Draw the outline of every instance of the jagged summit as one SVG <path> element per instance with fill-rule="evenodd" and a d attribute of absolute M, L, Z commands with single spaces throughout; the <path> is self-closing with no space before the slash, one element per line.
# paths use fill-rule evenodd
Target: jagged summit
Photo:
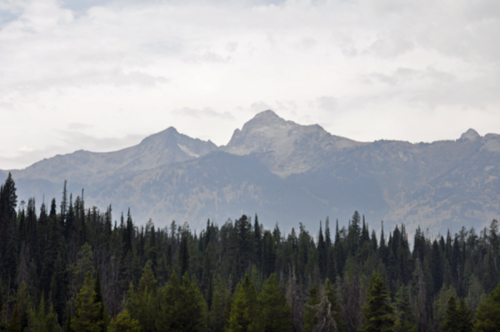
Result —
<path fill-rule="evenodd" d="M 290 128 L 300 126 L 292 121 L 288 121 L 278 116 L 274 111 L 270 110 L 266 110 L 255 115 L 252 119 L 245 123 L 241 131 L 250 131 L 271 129 L 274 130 L 283 129 L 286 127 Z M 238 128 L 235 132 L 239 132 Z"/>
<path fill-rule="evenodd" d="M 302 125 L 283 119 L 273 111 L 269 110 L 257 114 L 235 133 L 227 146 L 218 147 L 211 142 L 190 138 L 171 127 L 145 138 L 140 144 L 114 152 L 96 153 L 81 150 L 67 155 L 59 155 L 39 162 L 23 170 L 12 170 L 18 192 L 18 201 L 32 197 L 60 197 L 63 180 L 68 180 L 68 192 L 79 192 L 84 188 L 88 205 L 104 209 L 111 202 L 115 211 L 125 211 L 130 207 L 137 219 L 145 221 L 151 218 L 161 226 L 173 219 L 192 222 L 194 226 L 208 219 L 225 220 L 246 213 L 256 213 L 272 227 L 275 222 L 289 226 L 321 219 L 327 216 L 348 220 L 354 210 L 365 211 L 371 220 L 382 220 L 391 224 L 404 222 L 410 229 L 419 224 L 436 232 L 449 227 L 456 230 L 466 222 L 480 229 L 485 221 L 499 218 L 500 208 L 500 135 L 488 134 L 481 136 L 473 129 L 467 130 L 459 139 L 440 141 L 435 144 L 415 144 L 397 141 L 358 142 L 330 134 L 318 125 Z M 6 178 L 7 172 L 0 171 L 0 176 Z"/>
<path fill-rule="evenodd" d="M 140 144 L 146 144 L 153 141 L 158 140 L 160 140 L 171 139 L 171 138 L 180 136 L 183 135 L 179 133 L 175 127 L 170 126 L 166 129 L 157 133 L 148 136 L 142 140 Z"/>
<path fill-rule="evenodd" d="M 355 146 L 359 143 L 344 138 L 333 136 L 318 125 L 300 125 L 292 121 L 285 120 L 272 111 L 268 110 L 256 115 L 243 126 L 242 130 L 236 129 L 228 145 L 221 148 L 227 152 L 238 155 L 245 155 L 253 153 L 265 155 L 263 159 L 265 164 L 273 173 L 286 177 L 292 174 L 303 173 L 318 163 L 327 155 L 333 151 Z"/>
<path fill-rule="evenodd" d="M 473 129 L 471 128 L 466 131 L 466 132 L 462 134 L 459 140 L 462 141 L 473 141 L 482 137 Z"/>
<path fill-rule="evenodd" d="M 280 117 L 273 111 L 271 110 L 265 110 L 267 111 L 263 111 L 256 114 L 253 119 L 248 122 L 249 123 L 257 121 L 266 121 L 277 122 L 275 121 L 281 122 L 285 122 L 287 121 Z"/>

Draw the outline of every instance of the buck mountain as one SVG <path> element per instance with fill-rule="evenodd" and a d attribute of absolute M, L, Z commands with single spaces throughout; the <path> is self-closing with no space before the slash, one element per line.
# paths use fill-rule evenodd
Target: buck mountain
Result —
<path fill-rule="evenodd" d="M 329 216 L 330 220 L 338 219 L 341 225 L 346 223 L 355 210 L 362 212 L 372 227 L 378 228 L 382 219 L 389 228 L 398 223 L 405 223 L 410 232 L 418 225 L 436 234 L 449 228 L 456 231 L 463 226 L 480 228 L 498 218 L 500 211 L 500 135 L 488 134 L 483 137 L 471 128 L 458 139 L 416 144 L 402 141 L 384 140 L 372 142 L 359 142 L 330 134 L 317 124 L 306 126 L 284 120 L 269 110 L 260 113 L 235 132 L 226 146 L 217 146 L 211 142 L 194 139 L 180 133 L 172 127 L 146 138 L 138 145 L 114 152 L 98 153 L 80 150 L 73 153 L 42 160 L 24 169 L 0 171 L 0 180 L 4 181 L 9 171 L 15 179 L 19 201 L 35 196 L 37 203 L 55 197 L 60 197 L 65 179 L 68 191 L 78 196 L 84 188 L 85 204 L 103 209 L 112 204 L 115 220 L 120 212 L 130 210 L 140 224 L 152 218 L 156 225 L 165 225 L 173 220 L 179 223 L 187 221 L 196 229 L 210 219 L 220 224 L 245 214 L 250 215 L 258 214 L 259 220 L 270 228 L 277 222 L 283 230 L 302 223 L 309 228 L 316 228 L 318 222 Z"/>

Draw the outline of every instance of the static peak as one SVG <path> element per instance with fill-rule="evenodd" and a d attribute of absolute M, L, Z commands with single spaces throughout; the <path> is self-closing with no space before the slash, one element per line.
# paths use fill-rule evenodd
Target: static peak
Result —
<path fill-rule="evenodd" d="M 461 135 L 460 140 L 463 141 L 469 140 L 472 141 L 477 139 L 481 137 L 473 128 L 469 129 L 464 133 Z"/>
<path fill-rule="evenodd" d="M 274 121 L 278 120 L 281 121 L 285 121 L 285 120 L 277 115 L 274 111 L 270 110 L 267 110 L 256 114 L 252 120 L 269 121 Z"/>
<path fill-rule="evenodd" d="M 177 129 L 175 127 L 171 126 L 169 127 L 165 130 L 165 132 L 174 133 L 178 133 Z"/>
<path fill-rule="evenodd" d="M 257 113 L 255 117 L 279 117 L 275 112 L 269 109 L 270 110 L 267 110 Z"/>

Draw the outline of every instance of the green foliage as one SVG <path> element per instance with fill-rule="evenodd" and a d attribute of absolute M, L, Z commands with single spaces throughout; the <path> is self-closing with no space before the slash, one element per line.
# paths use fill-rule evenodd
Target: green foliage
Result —
<path fill-rule="evenodd" d="M 159 307 L 159 312 L 156 319 L 156 327 L 157 331 L 191 331 L 195 332 L 200 331 L 205 331 L 207 326 L 206 311 L 206 304 L 201 293 L 198 288 L 195 281 L 191 281 L 186 273 L 182 279 L 182 285 L 179 284 L 175 271 L 165 289 L 160 292 Z"/>
<path fill-rule="evenodd" d="M 317 324 L 319 319 L 316 316 L 316 312 L 315 307 L 321 302 L 317 285 L 314 283 L 312 288 L 310 289 L 310 293 L 309 300 L 305 308 L 304 319 L 304 323 L 303 332 L 311 332 Z"/>
<path fill-rule="evenodd" d="M 230 314 L 228 332 L 243 332 L 258 331 L 260 330 L 258 325 L 259 321 L 258 316 L 257 297 L 255 288 L 248 274 L 246 274 L 243 281 L 236 292 Z"/>
<path fill-rule="evenodd" d="M 264 285 L 261 293 L 258 297 L 258 301 L 260 308 L 260 313 L 261 327 L 263 331 L 268 332 L 290 331 L 292 325 L 291 310 L 279 285 L 275 274 L 273 272 Z"/>
<path fill-rule="evenodd" d="M 334 241 L 330 237 L 329 223 L 320 226 L 319 232 L 309 231 L 300 223 L 300 232 L 282 233 L 278 226 L 268 230 L 255 219 L 253 224 L 246 215 L 234 221 L 229 220 L 220 228 L 209 221 L 205 230 L 192 232 L 187 223 L 179 225 L 173 221 L 168 229 L 156 229 L 151 219 L 145 227 L 134 225 L 130 211 L 119 225 L 114 225 L 110 207 L 103 214 L 95 207 L 86 208 L 82 193 L 73 201 L 73 196 L 64 190 L 61 204 L 52 199 L 49 214 L 43 203 L 37 218 L 34 199 L 22 203 L 16 213 L 17 199 L 15 185 L 10 175 L 0 191 L 0 330 L 57 330 L 57 323 L 44 323 L 58 318 L 65 331 L 71 331 L 72 322 L 84 322 L 84 317 L 77 311 L 85 309 L 89 317 L 97 310 L 93 322 L 104 322 L 98 330 L 102 331 L 109 322 L 108 310 L 114 316 L 126 308 L 131 319 L 137 321 L 143 332 L 186 329 L 218 331 L 237 330 L 270 330 L 289 325 L 266 317 L 287 309 L 280 304 L 272 305 L 273 301 L 283 302 L 281 291 L 285 288 L 294 330 L 318 331 L 323 330 L 357 331 L 362 325 L 363 317 L 373 310 L 368 299 L 376 298 L 366 279 L 373 271 L 377 271 L 395 301 L 393 314 L 384 316 L 389 322 L 392 316 L 395 331 L 437 331 L 446 321 L 450 298 L 455 296 L 458 331 L 470 331 L 472 311 L 478 314 L 477 328 L 496 329 L 495 318 L 494 292 L 484 301 L 497 282 L 500 247 L 498 223 L 495 219 L 489 228 L 478 232 L 463 228 L 457 234 L 435 239 L 426 236 L 418 227 L 411 252 L 404 225 L 399 225 L 385 236 L 383 230 L 378 242 L 375 232 L 370 233 L 368 223 L 356 211 L 348 225 L 337 222 Z M 177 278 L 167 278 L 174 270 L 185 272 L 193 279 L 180 282 Z M 88 272 L 96 276 L 90 290 L 83 286 Z M 307 289 L 313 280 L 318 286 L 306 305 Z M 250 273 L 249 283 L 242 279 L 245 273 Z M 91 299 L 91 290 L 95 293 L 93 303 L 83 299 Z M 330 281 L 336 280 L 336 292 Z M 364 319 L 364 328 L 371 321 Z M 195 280 L 200 280 L 200 290 Z"/>
<path fill-rule="evenodd" d="M 449 302 L 452 297 L 456 298 L 456 293 L 455 289 L 451 286 L 450 287 L 443 285 L 437 297 L 433 304 L 433 311 L 434 325 L 436 330 L 440 328 L 445 321 L 447 313 L 447 309 Z"/>
<path fill-rule="evenodd" d="M 99 332 L 104 331 L 105 325 L 104 319 L 102 317 L 102 302 L 96 302 L 95 284 L 90 271 L 89 271 L 79 292 L 75 301 L 75 315 L 71 321 L 71 329 L 75 332 Z"/>
<path fill-rule="evenodd" d="M 229 320 L 232 304 L 232 298 L 231 293 L 228 287 L 226 280 L 221 280 L 217 285 L 214 292 L 211 310 L 209 314 L 209 319 L 208 324 L 210 330 L 220 332 L 225 331 Z"/>
<path fill-rule="evenodd" d="M 453 332 L 458 331 L 458 326 L 459 318 L 456 304 L 456 300 L 454 296 L 451 296 L 448 302 L 446 310 L 446 315 L 444 323 L 441 326 L 441 330 L 447 332 Z"/>
<path fill-rule="evenodd" d="M 44 298 L 42 296 L 38 309 L 32 308 L 30 311 L 30 324 L 32 332 L 47 332 L 58 331 L 60 330 L 60 326 L 58 322 L 57 315 L 54 310 L 53 306 L 51 306 L 48 313 L 46 313 L 46 306 Z"/>
<path fill-rule="evenodd" d="M 394 328 L 394 332 L 406 332 L 404 331 L 412 332 L 417 332 L 417 327 L 409 298 L 407 289 L 403 285 L 399 290 L 396 301 L 396 316 Z"/>
<path fill-rule="evenodd" d="M 338 301 L 336 292 L 332 284 L 328 278 L 325 284 L 324 291 L 325 295 L 329 302 L 331 307 L 331 313 L 333 318 L 335 322 L 337 331 L 341 332 L 345 331 L 346 327 L 342 317 L 342 309 L 339 301 Z"/>
<path fill-rule="evenodd" d="M 459 332 L 471 332 L 472 330 L 473 325 L 472 312 L 467 306 L 464 298 L 460 298 L 459 305 L 457 309 L 457 315 L 458 319 L 457 330 Z"/>
<path fill-rule="evenodd" d="M 475 316 L 476 320 L 472 331 L 478 332 L 495 331 L 500 331 L 500 284 L 498 284 L 494 291 L 490 294 L 484 302 L 480 304 L 476 312 Z"/>
<path fill-rule="evenodd" d="M 139 322 L 135 319 L 132 318 L 126 309 L 120 313 L 115 319 L 113 319 L 108 327 L 108 332 L 141 332 L 141 327 L 139 326 Z"/>
<path fill-rule="evenodd" d="M 389 302 L 389 293 L 383 281 L 378 273 L 374 272 L 371 278 L 367 296 L 366 305 L 362 307 L 363 315 L 363 324 L 360 330 L 366 332 L 385 331 L 393 331 L 394 322 L 393 313 L 393 309 Z"/>
<path fill-rule="evenodd" d="M 156 279 L 154 277 L 151 268 L 151 262 L 149 261 L 144 268 L 143 275 L 139 283 L 139 289 L 137 293 L 134 292 L 134 288 L 132 283 L 130 283 L 127 298 L 126 307 L 131 316 L 139 321 L 142 331 L 146 332 L 151 331 L 155 331 L 155 320 L 158 313 L 158 303 Z"/>

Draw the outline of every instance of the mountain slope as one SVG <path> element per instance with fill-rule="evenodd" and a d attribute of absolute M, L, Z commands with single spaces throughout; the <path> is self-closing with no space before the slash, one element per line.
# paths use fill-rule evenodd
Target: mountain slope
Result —
<path fill-rule="evenodd" d="M 303 126 L 290 121 L 286 121 L 278 116 L 272 111 L 268 110 L 258 114 L 243 126 L 242 130 L 236 129 L 228 145 L 221 148 L 227 152 L 238 155 L 246 155 L 252 153 L 256 153 L 265 165 L 274 173 L 282 177 L 286 177 L 292 174 L 302 173 L 308 171 L 333 152 L 356 147 L 365 144 L 340 137 L 331 135 L 318 125 Z"/>
<path fill-rule="evenodd" d="M 319 126 L 304 126 L 282 119 L 270 110 L 258 114 L 234 134 L 227 146 L 218 148 L 213 143 L 192 139 L 171 128 L 146 138 L 139 145 L 115 152 L 97 153 L 82 151 L 41 161 L 23 170 L 12 171 L 18 190 L 19 202 L 35 195 L 39 203 L 42 198 L 60 197 L 64 180 L 68 180 L 68 191 L 79 194 L 84 187 L 87 206 L 95 205 L 102 209 L 111 203 L 115 212 L 125 211 L 129 208 L 137 221 L 146 222 L 150 217 L 159 225 L 164 225 L 174 219 L 178 222 L 189 221 L 193 228 L 204 224 L 209 217 L 223 223 L 227 218 L 236 218 L 244 213 L 252 215 L 258 213 L 261 221 L 271 228 L 277 222 L 284 227 L 313 224 L 328 216 L 345 224 L 355 209 L 366 215 L 367 220 L 377 226 L 382 219 L 388 226 L 404 222 L 410 232 L 418 225 L 437 234 L 449 228 L 455 232 L 464 225 L 480 228 L 500 215 L 500 136 L 492 133 L 482 137 L 470 129 L 457 140 L 414 144 L 398 141 L 381 141 L 362 143 L 332 135 Z M 6 172 L 0 173 L 5 178 Z"/>
<path fill-rule="evenodd" d="M 209 141 L 205 142 L 198 139 L 193 139 L 183 134 L 179 134 L 175 128 L 171 127 L 161 132 L 147 137 L 139 144 L 119 151 L 104 153 L 97 153 L 80 150 L 68 155 L 58 155 L 52 158 L 42 160 L 23 170 L 11 171 L 15 178 L 43 179 L 58 183 L 65 179 L 84 184 L 89 184 L 102 181 L 111 176 L 122 174 L 136 173 L 177 162 L 184 162 L 207 154 L 218 149 L 216 145 Z"/>

